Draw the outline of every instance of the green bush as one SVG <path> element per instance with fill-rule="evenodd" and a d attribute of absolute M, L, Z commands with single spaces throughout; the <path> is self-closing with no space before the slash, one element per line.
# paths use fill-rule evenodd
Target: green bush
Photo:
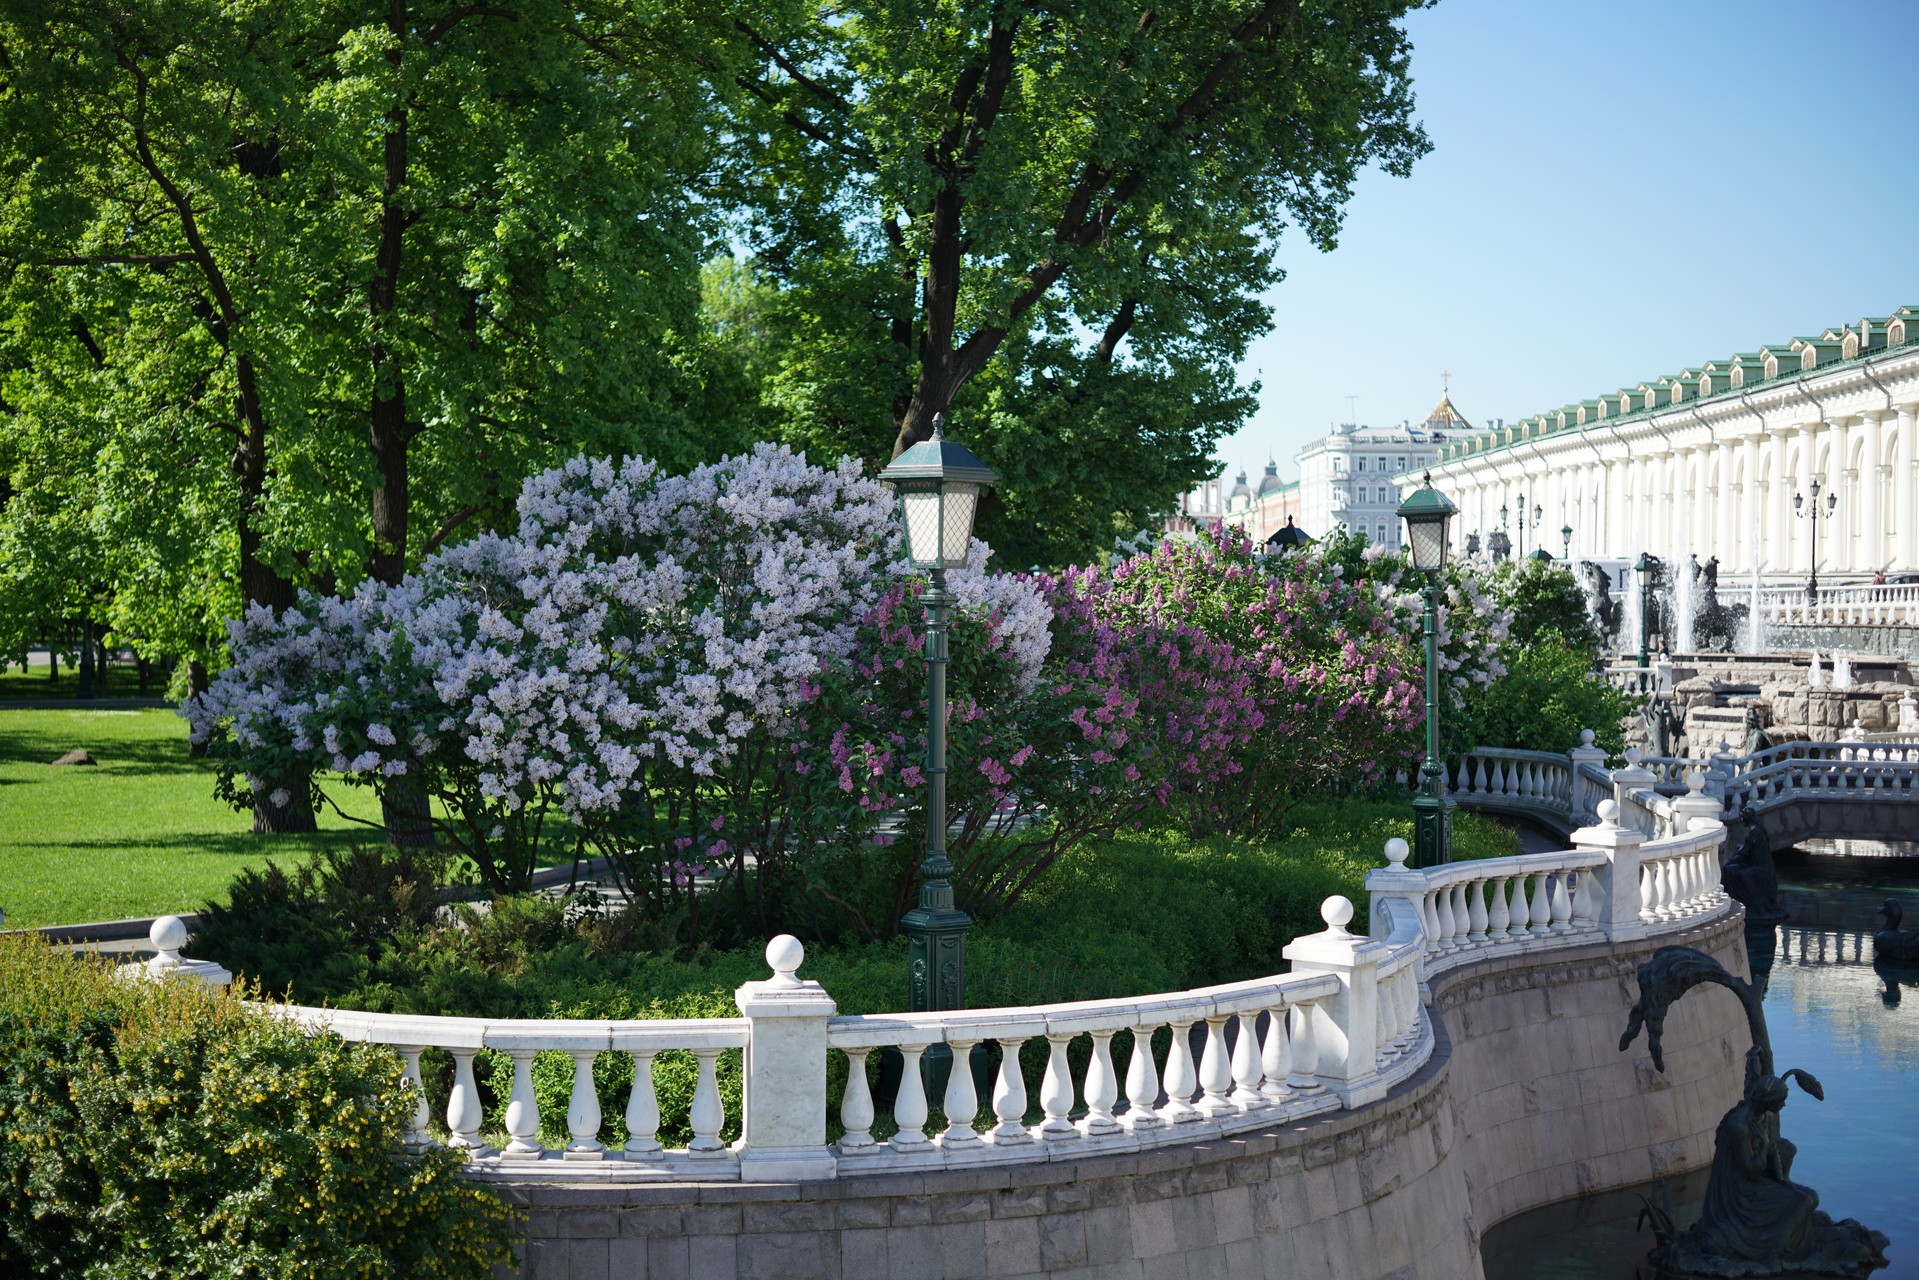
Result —
<path fill-rule="evenodd" d="M 1593 729 L 1596 745 L 1614 754 L 1624 750 L 1620 722 L 1634 710 L 1634 703 L 1596 671 L 1588 654 L 1582 649 L 1544 634 L 1529 644 L 1512 648 L 1506 674 L 1470 696 L 1460 729 L 1472 744 L 1564 753 L 1579 744 L 1581 729 Z"/>
<path fill-rule="evenodd" d="M 108 965 L 59 953 L 32 938 L 0 938 L 0 1273 L 56 1278 L 122 1276 L 447 1278 L 483 1276 L 510 1257 L 511 1213 L 496 1197 L 457 1176 L 458 1161 L 445 1151 L 405 1156 L 400 1146 L 413 1106 L 398 1059 L 384 1050 L 306 1033 L 232 992 L 216 993 L 194 984 L 117 980 Z"/>

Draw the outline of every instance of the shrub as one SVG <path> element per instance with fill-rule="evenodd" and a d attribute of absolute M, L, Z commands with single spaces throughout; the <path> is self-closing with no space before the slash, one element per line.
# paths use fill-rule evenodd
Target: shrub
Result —
<path fill-rule="evenodd" d="M 444 1151 L 404 1156 L 399 1147 L 414 1105 L 397 1059 L 390 1052 L 310 1035 L 231 993 L 213 993 L 195 984 L 117 981 L 108 966 L 54 952 L 35 938 L 0 939 L 0 1272 L 43 1276 L 162 1275 L 244 1277 L 480 1277 L 510 1258 L 510 1212 L 493 1195 L 460 1179 L 455 1158 Z"/>
<path fill-rule="evenodd" d="M 1449 738 L 1456 743 L 1564 752 L 1578 745 L 1580 729 L 1593 729 L 1596 745 L 1614 754 L 1623 750 L 1620 721 L 1634 710 L 1634 702 L 1596 671 L 1586 650 L 1544 634 L 1529 644 L 1515 647 L 1509 658 L 1510 667 L 1502 677 L 1477 692 L 1460 714 Z"/>

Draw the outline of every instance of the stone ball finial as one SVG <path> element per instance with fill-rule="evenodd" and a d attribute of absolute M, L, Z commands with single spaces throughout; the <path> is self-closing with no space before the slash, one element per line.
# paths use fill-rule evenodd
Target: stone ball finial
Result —
<path fill-rule="evenodd" d="M 797 987 L 803 985 L 794 975 L 803 962 L 805 954 L 803 944 L 795 937 L 789 934 L 781 934 L 770 940 L 765 949 L 765 960 L 775 974 L 769 985 L 780 987 Z"/>
<path fill-rule="evenodd" d="M 1346 934 L 1346 925 L 1353 919 L 1355 909 L 1351 901 L 1342 895 L 1332 895 L 1323 901 L 1320 913 L 1330 932 L 1338 934 Z"/>
<path fill-rule="evenodd" d="M 185 946 L 190 938 L 187 927 L 178 916 L 168 915 L 156 918 L 149 931 L 150 940 L 163 959 L 177 960 L 178 954 Z"/>
<path fill-rule="evenodd" d="M 1629 746 L 1625 752 L 1625 757 L 1630 767 L 1637 767 L 1645 757 L 1645 753 L 1643 749 L 1637 746 Z"/>
<path fill-rule="evenodd" d="M 1580 732 L 1580 743 L 1582 748 L 1591 748 L 1594 744 L 1596 736 L 1595 731 L 1590 729 L 1582 729 Z"/>
<path fill-rule="evenodd" d="M 1615 799 L 1608 798 L 1600 801 L 1597 805 L 1595 811 L 1602 824 L 1607 825 L 1616 825 L 1619 812 L 1619 805 Z"/>
<path fill-rule="evenodd" d="M 1404 839 L 1392 838 L 1385 843 L 1384 850 L 1385 856 L 1390 864 L 1396 869 L 1403 869 L 1409 856 L 1409 845 Z"/>
<path fill-rule="evenodd" d="M 1692 768 L 1687 771 L 1686 782 L 1690 793 L 1696 795 L 1703 791 L 1705 784 L 1705 770 L 1701 768 Z"/>

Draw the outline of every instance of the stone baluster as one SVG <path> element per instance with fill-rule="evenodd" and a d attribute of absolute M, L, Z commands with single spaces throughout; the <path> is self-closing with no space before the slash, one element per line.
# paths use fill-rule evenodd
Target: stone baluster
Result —
<path fill-rule="evenodd" d="M 1572 898 L 1573 928 L 1578 931 L 1588 931 L 1596 928 L 1597 900 L 1595 889 L 1595 875 L 1591 869 L 1582 869 L 1576 873 L 1576 887 Z"/>
<path fill-rule="evenodd" d="M 902 1063 L 900 1084 L 892 1112 L 898 1129 L 889 1141 L 894 1150 L 902 1152 L 923 1151 L 931 1141 L 923 1130 L 929 1115 L 929 1106 L 925 1091 L 921 1065 L 926 1045 L 909 1043 L 900 1045 Z"/>
<path fill-rule="evenodd" d="M 1561 870 L 1551 874 L 1549 932 L 1562 935 L 1571 931 L 1572 908 L 1567 884 L 1568 872 Z"/>
<path fill-rule="evenodd" d="M 1206 1042 L 1199 1066 L 1199 1084 L 1205 1095 L 1196 1104 L 1204 1117 L 1213 1118 L 1232 1113 L 1235 1109 L 1228 1097 L 1232 1084 L 1232 1078 L 1224 1031 L 1227 1017 L 1213 1017 L 1206 1020 Z"/>
<path fill-rule="evenodd" d="M 1417 901 L 1422 926 L 1424 949 L 1429 952 L 1437 950 L 1441 939 L 1440 926 L 1437 914 L 1437 903 L 1438 891 L 1428 890 L 1418 896 Z"/>
<path fill-rule="evenodd" d="M 1045 1037 L 1048 1043 L 1048 1060 L 1042 1079 L 1039 1099 L 1044 1118 L 1038 1128 L 1038 1135 L 1041 1139 L 1051 1141 L 1081 1136 L 1079 1129 L 1070 1119 L 1074 1095 L 1067 1054 L 1068 1043 L 1074 1038 L 1071 1034 L 1049 1033 Z"/>
<path fill-rule="evenodd" d="M 1188 1123 L 1200 1120 L 1201 1114 L 1191 1101 L 1198 1088 L 1197 1075 L 1191 1052 L 1189 1031 L 1194 1022 L 1190 1020 L 1170 1023 L 1172 1035 L 1163 1075 L 1167 1101 L 1159 1114 L 1170 1124 Z"/>
<path fill-rule="evenodd" d="M 696 1085 L 688 1122 L 694 1134 L 687 1147 L 688 1155 L 705 1158 L 716 1158 L 726 1155 L 726 1147 L 720 1136 L 725 1117 L 717 1083 L 717 1061 L 721 1050 L 717 1048 L 694 1049 L 697 1071 Z M 814 1096 L 819 1098 L 824 1092 L 823 1086 Z"/>
<path fill-rule="evenodd" d="M 1393 974 L 1378 979 L 1379 991 L 1377 1003 L 1378 1019 L 1376 1038 L 1378 1059 L 1382 1064 L 1399 1054 L 1400 1048 L 1398 1018 L 1400 1013 L 1395 993 L 1399 976 L 1397 969 Z"/>
<path fill-rule="evenodd" d="M 949 1125 L 938 1138 L 939 1144 L 947 1151 L 978 1149 L 981 1145 L 980 1137 L 973 1127 L 978 1108 L 978 1100 L 971 1064 L 971 1055 L 975 1042 L 970 1040 L 950 1041 L 951 1061 L 943 1103 Z"/>
<path fill-rule="evenodd" d="M 1454 925 L 1450 948 L 1457 950 L 1470 946 L 1471 921 L 1468 906 L 1468 894 L 1469 886 L 1464 882 L 1455 882 L 1451 887 L 1450 891 Z"/>
<path fill-rule="evenodd" d="M 879 1149 L 870 1131 L 875 1119 L 875 1108 L 866 1071 L 866 1063 L 871 1051 L 868 1047 L 850 1047 L 845 1050 L 847 1061 L 847 1080 L 843 1091 L 840 1116 L 845 1132 L 837 1144 L 842 1154 L 856 1156 L 871 1154 Z"/>
<path fill-rule="evenodd" d="M 1291 1006 L 1288 1028 L 1292 1057 L 1292 1068 L 1286 1078 L 1287 1087 L 1296 1094 L 1317 1091 L 1323 1087 L 1316 1077 L 1318 1066 L 1318 1056 L 1314 1025 L 1314 1006 L 1312 1001 L 1302 1001 Z"/>
<path fill-rule="evenodd" d="M 662 1149 L 656 1135 L 661 1120 L 653 1074 L 654 1050 L 635 1049 L 628 1052 L 633 1068 L 633 1081 L 625 1114 L 625 1120 L 629 1136 L 624 1146 L 625 1158 L 630 1161 L 642 1161 L 659 1155 Z M 866 1123 L 871 1124 L 870 1098 Z"/>
<path fill-rule="evenodd" d="M 531 1069 L 537 1050 L 516 1048 L 507 1051 L 513 1065 L 512 1085 L 505 1115 L 505 1129 L 512 1139 L 500 1153 L 500 1158 L 506 1160 L 538 1160 L 546 1153 L 538 1138 L 540 1123 L 538 1104 L 532 1080 Z"/>
<path fill-rule="evenodd" d="M 1026 1036 L 998 1039 L 1002 1055 L 993 1095 L 993 1109 L 997 1122 L 985 1140 L 997 1146 L 1017 1145 L 1032 1142 L 1033 1137 L 1023 1124 L 1027 1103 L 1027 1095 L 1019 1064 L 1019 1052 Z"/>
<path fill-rule="evenodd" d="M 426 1098 L 420 1067 L 422 1046 L 399 1045 L 394 1047 L 400 1052 L 404 1066 L 404 1081 L 414 1094 L 414 1104 L 408 1119 L 408 1128 L 403 1143 L 408 1150 L 418 1152 L 431 1144 L 429 1125 L 431 1112 Z"/>
<path fill-rule="evenodd" d="M 743 1062 L 743 1110 L 738 1148 L 740 1177 L 749 1181 L 825 1180 L 837 1175 L 837 1163 L 824 1141 L 828 1023 L 837 1006 L 818 983 L 795 976 L 804 959 L 804 946 L 791 935 L 778 935 L 767 944 L 763 955 L 774 976 L 767 980 L 744 983 L 735 993 L 735 1003 L 748 1021 L 748 1039 Z M 694 1048 L 699 1073 L 690 1123 L 695 1135 L 688 1148 L 690 1155 L 716 1157 L 728 1154 L 719 1137 L 724 1118 L 715 1075 L 719 1048 Z M 905 1074 L 918 1087 L 917 1056 Z M 857 1075 L 864 1081 L 864 1065 L 858 1065 Z M 919 1123 L 924 1124 L 924 1094 Z"/>
<path fill-rule="evenodd" d="M 1513 877 L 1509 915 L 1508 937 L 1522 939 L 1529 935 L 1530 912 L 1527 889 L 1527 872 Z"/>
<path fill-rule="evenodd" d="M 1419 1040 L 1420 1005 L 1416 970 L 1408 964 L 1401 971 L 1394 989 L 1399 1006 L 1401 1031 L 1398 1037 L 1402 1049 L 1411 1049 Z"/>
<path fill-rule="evenodd" d="M 1551 932 L 1552 912 L 1549 895 L 1549 873 L 1541 872 L 1534 875 L 1533 895 L 1528 909 L 1529 933 L 1534 937 L 1545 937 Z"/>
<path fill-rule="evenodd" d="M 1247 1112 L 1266 1105 L 1259 1089 L 1262 1079 L 1262 1070 L 1259 1039 L 1256 1033 L 1257 1013 L 1241 1013 L 1237 1020 L 1237 1032 L 1231 1058 L 1231 1072 L 1234 1085 L 1230 1100 L 1237 1111 Z"/>
<path fill-rule="evenodd" d="M 1284 1005 L 1268 1009 L 1267 1032 L 1261 1048 L 1262 1083 L 1261 1092 L 1269 1102 L 1278 1105 L 1293 1096 L 1287 1080 L 1293 1070 L 1291 1048 L 1286 1028 L 1287 1011 Z"/>
<path fill-rule="evenodd" d="M 1485 880 L 1474 880 L 1466 889 L 1468 900 L 1468 931 L 1470 939 L 1475 945 L 1484 945 L 1487 940 L 1487 931 L 1489 919 L 1485 898 Z"/>
<path fill-rule="evenodd" d="M 1511 916 L 1508 904 L 1509 876 L 1497 876 L 1491 880 L 1491 899 L 1487 923 L 1489 944 L 1502 941 L 1511 926 Z"/>
<path fill-rule="evenodd" d="M 1159 1092 L 1159 1076 L 1152 1052 L 1152 1040 L 1157 1026 L 1141 1025 L 1133 1028 L 1133 1046 L 1129 1061 L 1126 1084 L 1128 1110 L 1122 1121 L 1127 1131 L 1136 1133 L 1161 1127 L 1161 1119 L 1155 1108 Z"/>
<path fill-rule="evenodd" d="M 1080 1130 L 1089 1137 L 1118 1132 L 1121 1126 L 1112 1111 L 1117 1098 L 1117 1082 L 1112 1055 L 1113 1030 L 1091 1032 L 1092 1050 L 1083 1084 L 1087 1113 L 1080 1123 Z"/>
<path fill-rule="evenodd" d="M 492 1154 L 492 1148 L 480 1140 L 479 1133 L 484 1117 L 473 1070 L 476 1048 L 455 1048 L 451 1050 L 455 1065 L 455 1079 L 449 1095 L 446 1118 L 449 1131 L 448 1147 L 475 1159 Z"/>
<path fill-rule="evenodd" d="M 1451 906 L 1451 886 L 1443 886 L 1434 892 L 1434 904 L 1437 927 L 1434 950 L 1442 954 L 1451 949 L 1454 930 L 1454 919 Z"/>
<path fill-rule="evenodd" d="M 574 1063 L 574 1076 L 567 1114 L 570 1141 L 562 1153 L 563 1159 L 578 1161 L 604 1159 L 606 1150 L 598 1138 L 603 1116 L 593 1075 L 597 1050 L 576 1050 L 569 1051 Z"/>

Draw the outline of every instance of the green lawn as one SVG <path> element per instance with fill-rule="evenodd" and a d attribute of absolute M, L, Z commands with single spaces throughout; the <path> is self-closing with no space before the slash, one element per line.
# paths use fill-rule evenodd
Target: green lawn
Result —
<path fill-rule="evenodd" d="M 16 661 L 0 667 L 0 701 L 73 699 L 78 697 L 79 681 L 77 669 L 62 660 L 58 680 L 49 680 L 45 655 L 35 654 L 30 668 L 24 668 Z M 130 698 L 141 696 L 137 670 L 131 662 L 116 661 L 107 665 L 105 691 L 98 696 L 114 698 Z M 166 678 L 156 670 L 153 674 L 146 696 L 160 697 L 166 694 Z"/>
<path fill-rule="evenodd" d="M 150 915 L 195 909 L 210 898 L 224 898 L 227 884 L 238 869 L 273 857 L 283 862 L 301 860 L 316 843 L 342 844 L 379 835 L 323 813 L 320 836 L 257 837 L 251 833 L 251 815 L 236 812 L 212 797 L 213 769 L 187 756 L 185 723 L 170 710 L 0 710 L 0 904 L 8 928 Z M 361 816 L 375 816 L 378 805 L 367 792 L 342 788 L 340 799 Z M 51 767 L 49 762 L 72 748 L 85 748 L 99 763 L 98 767 Z"/>

